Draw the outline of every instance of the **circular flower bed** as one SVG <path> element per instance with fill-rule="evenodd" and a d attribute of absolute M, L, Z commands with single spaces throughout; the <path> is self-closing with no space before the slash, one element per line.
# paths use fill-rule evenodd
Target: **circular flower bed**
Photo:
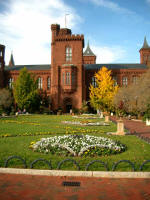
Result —
<path fill-rule="evenodd" d="M 79 122 L 81 121 L 62 121 L 62 123 L 67 124 L 77 125 L 86 126 L 110 126 L 110 124 L 103 122 L 97 122 L 83 121 Z"/>
<path fill-rule="evenodd" d="M 47 138 L 43 138 L 39 141 L 35 143 L 33 141 L 30 145 L 30 149 L 31 148 L 35 151 L 44 153 L 48 153 L 66 156 L 94 156 L 109 155 L 113 154 L 120 153 L 126 150 L 126 146 L 117 141 L 114 141 L 108 138 L 103 137 L 99 137 L 88 135 L 66 135 L 62 136 L 56 136 Z"/>

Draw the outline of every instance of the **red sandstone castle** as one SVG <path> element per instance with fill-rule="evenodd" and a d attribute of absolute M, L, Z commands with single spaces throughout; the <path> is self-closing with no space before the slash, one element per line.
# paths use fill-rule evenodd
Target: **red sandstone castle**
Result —
<path fill-rule="evenodd" d="M 125 86 L 133 82 L 136 84 L 138 77 L 147 70 L 150 65 L 150 47 L 147 42 L 145 37 L 144 43 L 140 51 L 140 64 L 96 64 L 96 57 L 88 45 L 84 53 L 83 54 L 84 42 L 84 35 L 73 35 L 70 29 L 64 28 L 60 29 L 60 25 L 56 24 L 52 24 L 51 27 L 52 34 L 51 49 L 51 65 L 14 65 L 13 56 L 11 55 L 9 66 L 5 66 L 4 58 L 5 50 L 5 46 L 0 45 L 0 86 L 4 87 L 8 86 L 10 89 L 12 86 L 12 82 L 16 80 L 19 74 L 20 69 L 26 67 L 30 72 L 35 74 L 38 80 L 38 88 L 41 90 L 46 91 L 47 95 L 51 97 L 52 103 L 52 109 L 57 110 L 58 108 L 62 108 L 64 112 L 68 112 L 72 108 L 81 108 L 83 100 L 89 101 L 89 89 L 90 83 L 96 86 L 94 75 L 102 66 L 105 66 L 112 71 L 112 76 L 113 78 L 119 86 Z"/>

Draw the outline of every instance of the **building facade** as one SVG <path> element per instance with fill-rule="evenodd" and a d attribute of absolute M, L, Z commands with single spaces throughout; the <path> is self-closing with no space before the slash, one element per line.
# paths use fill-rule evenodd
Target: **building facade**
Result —
<path fill-rule="evenodd" d="M 90 84 L 96 84 L 94 75 L 103 65 L 112 71 L 112 76 L 113 78 L 119 86 L 126 86 L 131 83 L 136 83 L 141 74 L 145 73 L 150 65 L 150 48 L 145 37 L 144 43 L 140 51 L 140 64 L 134 63 L 136 64 L 96 64 L 96 55 L 92 51 L 88 43 L 86 50 L 83 53 L 84 43 L 84 35 L 76 35 L 72 34 L 71 30 L 66 28 L 60 28 L 60 25 L 56 24 L 52 24 L 51 27 L 52 34 L 51 49 L 51 65 L 15 65 L 14 62 L 13 55 L 11 55 L 9 66 L 5 66 L 4 57 L 5 51 L 5 47 L 2 45 L 0 45 L 0 87 L 8 86 L 10 88 L 12 87 L 12 83 L 16 80 L 19 74 L 20 68 L 27 67 L 28 71 L 35 74 L 38 81 L 38 86 L 39 90 L 43 90 L 51 98 L 52 108 L 54 110 L 61 108 L 65 112 L 69 112 L 70 109 L 75 108 L 79 109 L 82 105 L 83 100 L 88 101 L 89 99 L 89 88 Z"/>

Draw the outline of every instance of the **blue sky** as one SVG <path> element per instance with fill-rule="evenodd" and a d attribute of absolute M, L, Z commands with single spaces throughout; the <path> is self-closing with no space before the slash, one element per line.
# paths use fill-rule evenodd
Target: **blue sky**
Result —
<path fill-rule="evenodd" d="M 87 45 L 87 41 L 89 40 L 91 48 L 97 56 L 97 63 L 139 63 L 139 50 L 142 46 L 145 35 L 150 46 L 150 0 L 41 0 L 0 0 L 0 43 L 6 45 L 6 64 L 8 64 L 11 52 L 12 50 L 14 56 L 15 64 L 46 64 L 51 63 L 51 55 L 50 57 L 51 50 L 50 46 L 51 40 L 51 36 L 50 25 L 53 23 L 57 23 L 64 27 L 65 25 L 65 13 L 70 13 L 67 17 L 67 27 L 72 29 L 72 32 L 76 34 L 84 34 L 85 40 L 85 46 Z"/>

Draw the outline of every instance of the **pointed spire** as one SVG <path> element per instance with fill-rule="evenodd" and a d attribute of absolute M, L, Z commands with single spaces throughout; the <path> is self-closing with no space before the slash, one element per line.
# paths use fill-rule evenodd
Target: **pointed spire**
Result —
<path fill-rule="evenodd" d="M 10 59 L 9 63 L 9 67 L 11 67 L 15 66 L 13 55 L 13 51 L 12 50 Z"/>
<path fill-rule="evenodd" d="M 142 48 L 150 48 L 150 46 L 149 46 L 145 35 L 144 42 Z"/>
<path fill-rule="evenodd" d="M 95 55 L 90 48 L 89 44 L 89 40 L 88 39 L 87 47 L 84 53 L 82 54 L 85 56 L 95 56 Z"/>

